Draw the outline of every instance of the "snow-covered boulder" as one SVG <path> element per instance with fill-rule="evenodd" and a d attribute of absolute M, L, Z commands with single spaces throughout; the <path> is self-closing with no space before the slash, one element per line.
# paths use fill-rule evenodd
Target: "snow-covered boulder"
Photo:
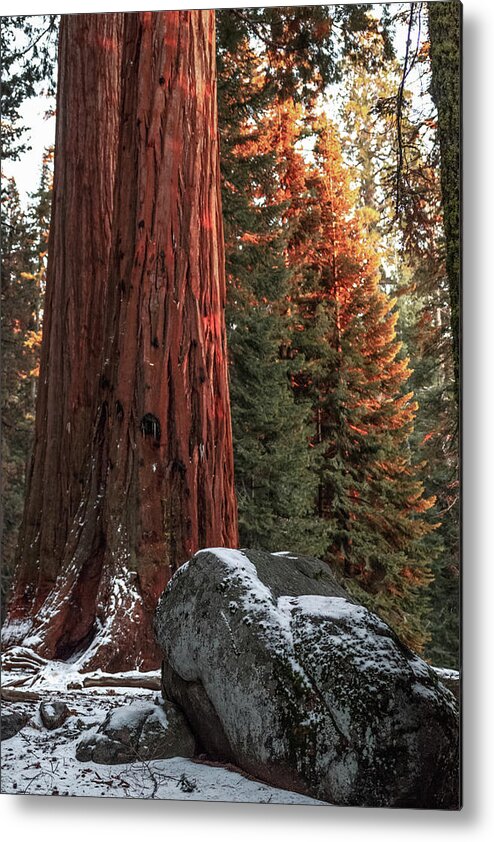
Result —
<path fill-rule="evenodd" d="M 137 700 L 130 704 L 119 707 L 110 712 L 100 726 L 92 729 L 80 739 L 76 747 L 76 758 L 85 762 L 90 761 L 103 764 L 116 764 L 176 757 L 193 757 L 195 750 L 195 740 L 182 714 L 172 702 L 166 700 L 161 704 Z"/>
<path fill-rule="evenodd" d="M 210 549 L 201 551 L 175 573 L 159 603 L 155 620 L 155 632 L 164 656 L 162 674 L 164 695 L 182 707 L 202 747 L 212 756 L 235 763 L 249 773 L 279 787 L 295 790 L 335 804 L 455 809 L 458 801 L 458 703 L 429 666 L 404 646 L 384 622 L 350 599 L 324 564 L 314 559 L 249 550 Z"/>
<path fill-rule="evenodd" d="M 60 728 L 70 714 L 70 711 L 67 705 L 63 702 L 56 702 L 42 702 L 40 705 L 40 717 L 43 724 L 48 730 L 54 730 Z"/>

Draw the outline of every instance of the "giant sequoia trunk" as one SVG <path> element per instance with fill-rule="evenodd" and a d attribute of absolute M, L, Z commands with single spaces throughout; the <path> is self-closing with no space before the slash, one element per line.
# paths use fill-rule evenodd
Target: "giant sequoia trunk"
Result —
<path fill-rule="evenodd" d="M 237 545 L 237 532 L 225 341 L 223 244 L 219 187 L 216 106 L 214 13 L 209 11 L 125 14 L 122 60 L 120 134 L 112 225 L 112 240 L 105 324 L 101 332 L 102 363 L 95 389 L 98 400 L 89 436 L 82 497 L 63 549 L 57 579 L 36 616 L 33 632 L 39 637 L 39 651 L 48 656 L 68 657 L 83 647 L 85 667 L 103 666 L 108 669 L 155 666 L 159 659 L 150 624 L 156 601 L 173 571 L 198 548 L 210 545 Z M 48 416 L 59 408 L 49 405 Z"/>
<path fill-rule="evenodd" d="M 57 581 L 67 542 L 84 490 L 84 469 L 98 397 L 98 380 L 103 359 L 103 336 L 111 241 L 115 162 L 118 146 L 122 30 L 124 17 L 120 14 L 90 15 L 63 16 L 60 23 L 55 171 L 40 368 L 33 454 L 27 481 L 27 492 L 17 551 L 18 563 L 8 618 L 3 636 L 6 643 L 21 641 L 32 620 Z"/>

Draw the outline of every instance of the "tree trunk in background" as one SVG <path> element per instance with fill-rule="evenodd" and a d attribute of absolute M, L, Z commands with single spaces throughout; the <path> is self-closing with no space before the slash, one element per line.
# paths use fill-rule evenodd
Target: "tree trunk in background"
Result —
<path fill-rule="evenodd" d="M 456 400 L 459 401 L 460 357 L 460 280 L 461 266 L 460 245 L 461 241 L 460 232 L 461 186 L 460 163 L 461 117 L 461 4 L 455 0 L 448 2 L 432 2 L 427 4 L 430 47 L 431 75 L 431 94 L 438 113 L 438 128 L 441 158 L 441 183 L 446 249 L 446 261 L 450 298 Z"/>
<path fill-rule="evenodd" d="M 121 45 L 123 18 L 121 14 L 87 15 L 63 16 L 60 23 L 55 172 L 39 381 L 33 454 L 28 476 L 24 515 L 19 537 L 16 574 L 4 636 L 5 643 L 20 641 L 57 579 L 69 535 L 84 492 L 84 469 L 97 401 L 103 349 L 102 336 L 108 284 L 115 164 L 118 147 Z"/>
<path fill-rule="evenodd" d="M 99 339 L 104 348 L 97 392 L 98 403 L 91 432 L 83 495 L 67 541 L 57 581 L 37 617 L 32 634 L 40 636 L 39 652 L 49 657 L 68 657 L 80 649 L 87 649 L 81 661 L 88 670 L 99 666 L 109 670 L 156 667 L 159 657 L 152 630 L 152 617 L 157 600 L 173 571 L 200 547 L 238 544 L 224 318 L 225 285 L 217 138 L 214 11 L 125 14 L 122 66 L 122 110 L 113 217 L 112 252 L 104 328 Z"/>

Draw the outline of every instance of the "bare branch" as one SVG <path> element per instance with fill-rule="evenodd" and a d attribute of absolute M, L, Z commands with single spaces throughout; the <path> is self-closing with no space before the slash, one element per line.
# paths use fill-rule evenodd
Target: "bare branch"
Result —
<path fill-rule="evenodd" d="M 402 174 L 404 162 L 404 158 L 402 128 L 402 119 L 404 96 L 405 84 L 409 69 L 409 57 L 411 42 L 411 37 L 416 3 L 412 3 L 410 7 L 405 55 L 402 77 L 400 83 L 397 96 L 396 111 L 397 139 L 397 157 L 396 180 L 395 215 L 398 219 L 401 200 Z"/>

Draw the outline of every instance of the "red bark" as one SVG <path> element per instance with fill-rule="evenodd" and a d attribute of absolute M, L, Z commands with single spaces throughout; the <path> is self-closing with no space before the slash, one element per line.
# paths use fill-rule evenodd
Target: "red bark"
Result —
<path fill-rule="evenodd" d="M 84 661 L 87 670 L 99 666 L 112 670 L 134 667 L 149 669 L 159 663 L 151 623 L 156 601 L 173 571 L 199 548 L 215 545 L 236 546 L 237 532 L 224 318 L 225 291 L 217 135 L 214 13 L 209 11 L 125 14 L 122 66 L 122 112 L 112 228 L 113 241 L 104 331 L 100 332 L 104 355 L 86 465 L 86 486 L 72 531 L 67 538 L 57 581 L 37 616 L 36 628 L 41 640 L 39 651 L 48 656 L 66 656 L 92 641 Z"/>
<path fill-rule="evenodd" d="M 19 537 L 16 576 L 4 635 L 5 642 L 19 642 L 48 594 L 54 587 L 62 562 L 68 537 L 83 494 L 84 465 L 98 398 L 98 378 L 102 362 L 102 340 L 111 245 L 115 161 L 118 144 L 118 132 L 123 15 L 118 14 L 92 15 L 63 16 L 60 24 L 55 173 L 39 381 L 33 453 L 28 476 L 24 515 Z"/>

